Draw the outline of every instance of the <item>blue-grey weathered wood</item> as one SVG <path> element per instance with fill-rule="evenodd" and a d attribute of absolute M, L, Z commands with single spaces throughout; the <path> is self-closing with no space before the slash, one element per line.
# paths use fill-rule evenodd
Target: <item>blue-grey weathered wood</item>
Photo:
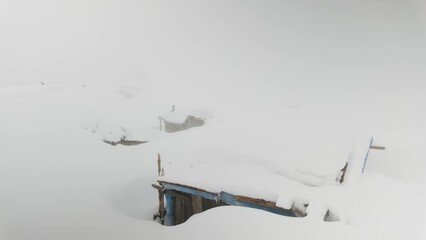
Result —
<path fill-rule="evenodd" d="M 194 189 L 196 188 L 187 187 L 173 184 L 164 182 L 160 182 L 161 185 L 167 190 L 173 190 L 177 191 L 194 195 L 200 196 L 207 199 L 212 200 L 216 200 L 218 194 L 205 191 Z"/>
<path fill-rule="evenodd" d="M 250 197 L 237 196 L 229 193 L 223 192 L 218 193 L 218 194 L 182 185 L 165 182 L 160 181 L 159 183 L 164 187 L 164 193 L 166 201 L 166 208 L 165 225 L 171 226 L 175 224 L 175 215 L 174 217 L 175 208 L 173 192 L 179 192 L 189 194 L 195 196 L 199 196 L 206 199 L 218 201 L 222 203 L 227 205 L 248 207 L 266 211 L 276 214 L 292 217 L 297 217 L 291 210 L 282 208 L 276 206 L 274 202 L 270 202 L 259 199 L 250 198 Z"/>
<path fill-rule="evenodd" d="M 270 207 L 253 203 L 244 201 L 238 200 L 237 196 L 225 192 L 221 192 L 220 195 L 220 200 L 224 203 L 229 205 L 238 206 L 248 207 L 262 210 L 281 215 L 292 217 L 296 217 L 296 215 L 290 210 L 282 208 L 276 207 Z"/>
<path fill-rule="evenodd" d="M 168 190 L 164 191 L 164 196 L 166 200 L 166 213 L 164 225 L 169 226 L 175 225 L 174 224 L 174 216 L 173 212 L 174 204 L 174 198 Z"/>

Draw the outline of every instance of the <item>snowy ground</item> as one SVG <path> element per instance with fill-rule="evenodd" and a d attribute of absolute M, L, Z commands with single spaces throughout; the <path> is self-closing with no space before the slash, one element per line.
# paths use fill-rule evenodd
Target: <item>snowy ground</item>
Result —
<path fill-rule="evenodd" d="M 425 239 L 426 161 L 425 67 L 426 59 L 425 3 L 419 0 L 373 1 L 232 1 L 111 1 L 107 0 L 57 1 L 0 0 L 0 238 L 8 240 L 85 239 L 277 239 Z M 308 216 L 304 218 L 289 218 L 247 208 L 221 207 L 194 216 L 185 224 L 165 228 L 151 219 L 157 207 L 157 191 L 150 186 L 157 180 L 157 153 L 161 153 L 165 170 L 165 178 L 176 179 L 214 190 L 221 188 L 278 201 L 280 205 L 309 202 Z M 196 109 L 211 113 L 211 117 L 205 126 L 171 134 L 160 132 L 158 116 L 170 110 L 173 104 L 178 109 Z M 354 170 L 343 185 L 336 185 L 332 179 L 349 159 L 354 160 L 357 171 L 371 135 L 375 144 L 386 146 L 386 151 L 371 151 L 364 176 Z M 102 141 L 119 141 L 124 136 L 130 140 L 149 141 L 137 146 L 112 146 Z M 335 215 L 337 222 L 323 222 L 322 217 L 328 208 Z"/>
<path fill-rule="evenodd" d="M 296 157 L 296 164 L 293 158 L 277 161 L 268 160 L 279 156 L 279 151 L 273 152 L 273 148 L 286 149 L 280 144 L 293 138 L 305 146 L 313 146 L 319 135 L 313 135 L 311 140 L 298 139 L 297 131 L 281 132 L 288 130 L 287 124 L 268 126 L 262 117 L 245 118 L 244 124 L 233 125 L 241 119 L 233 119 L 226 114 L 229 109 L 215 112 L 215 117 L 204 127 L 191 129 L 184 132 L 169 134 L 158 131 L 158 114 L 163 109 L 157 109 L 145 94 L 137 93 L 130 100 L 119 93 L 124 88 L 119 85 L 109 87 L 68 85 L 41 86 L 2 87 L 1 101 L 2 109 L 9 114 L 2 116 L 1 137 L 1 198 L 1 233 L 8 239 L 134 239 L 158 237 L 160 239 L 172 236 L 178 239 L 188 238 L 235 238 L 243 236 L 247 239 L 271 238 L 276 239 L 289 235 L 296 239 L 336 239 L 342 236 L 346 239 L 396 239 L 401 235 L 406 239 L 408 230 L 417 240 L 422 228 L 422 213 L 426 213 L 422 203 L 425 179 L 423 175 L 410 176 L 424 171 L 422 159 L 420 139 L 415 139 L 421 133 L 405 132 L 406 139 L 399 138 L 403 133 L 386 132 L 379 140 L 388 147 L 385 153 L 377 152 L 373 153 L 367 166 L 367 172 L 362 178 L 341 186 L 327 184 L 323 187 L 311 187 L 300 184 L 277 184 L 255 189 L 256 181 L 248 182 L 253 187 L 244 189 L 245 180 L 256 173 L 261 184 L 268 184 L 269 179 L 277 180 L 286 177 L 303 182 L 306 175 L 293 175 L 284 167 L 289 166 L 321 172 L 341 166 L 342 162 L 327 159 L 327 154 L 322 152 L 315 158 L 297 159 L 299 151 L 281 151 L 284 155 Z M 163 153 L 166 177 L 176 175 L 173 171 L 181 166 L 190 166 L 193 170 L 211 164 L 226 164 L 228 175 L 200 178 L 207 185 L 228 187 L 232 189 L 277 200 L 277 196 L 300 198 L 308 199 L 312 206 L 305 219 L 293 219 L 249 209 L 232 208 L 216 209 L 200 214 L 181 226 L 164 227 L 151 220 L 157 206 L 157 192 L 149 185 L 156 181 L 156 152 Z M 121 136 L 123 130 L 137 140 L 146 140 L 150 143 L 134 146 L 108 145 L 101 140 Z M 333 146 L 350 146 L 348 142 L 331 141 L 332 137 L 353 132 L 344 124 L 326 129 L 338 129 L 323 138 L 323 147 L 327 141 Z M 282 121 L 293 121 L 299 113 L 304 120 L 306 115 L 316 113 L 302 109 L 274 111 Z M 340 222 L 322 222 L 324 207 L 339 215 Z M 346 160 L 348 156 L 337 153 L 343 148 L 336 147 L 337 152 L 330 155 Z M 311 124 L 323 124 L 328 117 L 320 116 Z M 300 131 L 301 135 L 317 134 L 311 126 L 307 132 Z M 258 124 L 260 131 L 255 128 L 246 131 L 252 124 Z M 399 172 L 395 168 L 403 168 L 406 174 Z M 387 168 L 379 161 L 388 161 Z M 303 129 L 292 124 L 292 129 Z"/>

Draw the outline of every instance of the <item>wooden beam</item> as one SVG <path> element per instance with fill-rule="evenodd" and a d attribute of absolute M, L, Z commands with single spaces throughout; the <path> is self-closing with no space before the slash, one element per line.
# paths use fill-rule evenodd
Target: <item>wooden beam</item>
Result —
<path fill-rule="evenodd" d="M 270 208 L 280 208 L 278 207 L 277 207 L 275 202 L 272 202 L 261 199 L 257 199 L 244 196 L 238 196 L 237 194 L 236 199 L 236 200 L 242 202 L 246 202 L 258 205 L 263 206 Z"/>
<path fill-rule="evenodd" d="M 225 192 L 221 192 L 220 195 L 221 201 L 228 205 L 249 207 L 262 210 L 281 215 L 293 217 L 297 217 L 296 216 L 292 211 L 291 209 L 287 209 L 276 206 L 276 203 L 274 202 L 267 201 L 262 199 L 258 199 L 242 196 L 237 196 Z"/>
<path fill-rule="evenodd" d="M 371 144 L 370 149 L 379 150 L 384 150 L 387 149 L 383 146 L 378 146 L 372 145 Z"/>

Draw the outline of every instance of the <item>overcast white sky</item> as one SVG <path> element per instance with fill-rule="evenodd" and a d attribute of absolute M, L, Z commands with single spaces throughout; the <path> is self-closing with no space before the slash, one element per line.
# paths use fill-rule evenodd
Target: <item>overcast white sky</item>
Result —
<path fill-rule="evenodd" d="M 201 1 L 73 0 L 0 0 L 0 85 L 23 84 L 36 84 L 40 81 L 51 82 L 75 82 L 135 80 L 160 83 L 176 87 L 187 86 L 194 88 L 221 88 L 236 89 L 250 86 L 272 92 L 282 90 L 298 93 L 310 92 L 329 93 L 341 92 L 346 94 L 400 90 L 423 89 L 426 67 L 426 8 L 422 0 L 374 0 L 276 1 Z"/>

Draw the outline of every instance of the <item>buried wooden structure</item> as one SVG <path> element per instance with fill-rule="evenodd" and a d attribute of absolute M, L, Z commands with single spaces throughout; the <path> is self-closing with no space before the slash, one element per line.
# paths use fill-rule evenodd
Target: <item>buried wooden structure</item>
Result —
<path fill-rule="evenodd" d="M 170 133 L 181 131 L 194 127 L 196 127 L 203 126 L 205 123 L 205 119 L 197 117 L 190 115 L 189 115 L 181 122 L 177 122 L 171 121 L 166 118 L 162 117 L 159 118 L 160 122 L 160 131 L 162 131 L 164 124 L 164 131 Z"/>
<path fill-rule="evenodd" d="M 159 218 L 162 224 L 170 226 L 180 224 L 186 221 L 193 215 L 215 207 L 228 205 L 235 206 L 240 206 L 253 208 L 267 211 L 273 213 L 286 216 L 296 217 L 296 214 L 290 209 L 286 209 L 277 207 L 275 202 L 272 202 L 244 196 L 235 195 L 225 192 L 215 193 L 192 187 L 174 183 L 162 181 L 158 181 L 159 185 L 153 184 L 153 187 L 157 189 L 159 193 L 159 211 L 154 215 L 154 219 Z"/>
<path fill-rule="evenodd" d="M 197 110 L 191 111 L 176 111 L 175 105 L 173 105 L 171 111 L 161 114 L 158 119 L 160 120 L 160 131 L 164 131 L 170 133 L 186 130 L 190 128 L 203 126 L 208 118 L 210 117 L 210 114 L 202 111 Z"/>
<path fill-rule="evenodd" d="M 295 217 L 302 217 L 306 216 L 306 211 L 307 204 L 304 205 L 305 210 L 298 208 L 293 204 L 292 209 L 287 209 L 279 207 L 273 202 L 260 199 L 237 195 L 222 191 L 220 192 L 212 192 L 202 189 L 177 183 L 170 182 L 159 180 L 158 185 L 152 184 L 153 187 L 158 190 L 159 200 L 159 207 L 158 211 L 154 216 L 154 220 L 158 218 L 163 225 L 171 226 L 180 224 L 186 221 L 193 215 L 215 207 L 228 205 L 248 207 L 266 211 L 284 216 Z M 363 161 L 362 172 L 363 174 L 370 150 L 385 150 L 385 147 L 373 145 L 373 139 L 372 137 L 365 157 Z M 345 174 L 348 166 L 347 162 L 336 180 L 341 184 L 344 180 Z M 164 171 L 161 165 L 161 158 L 158 153 L 157 165 L 158 163 L 158 176 L 164 176 Z M 324 221 L 333 221 L 333 215 L 329 209 L 324 217 Z"/>

